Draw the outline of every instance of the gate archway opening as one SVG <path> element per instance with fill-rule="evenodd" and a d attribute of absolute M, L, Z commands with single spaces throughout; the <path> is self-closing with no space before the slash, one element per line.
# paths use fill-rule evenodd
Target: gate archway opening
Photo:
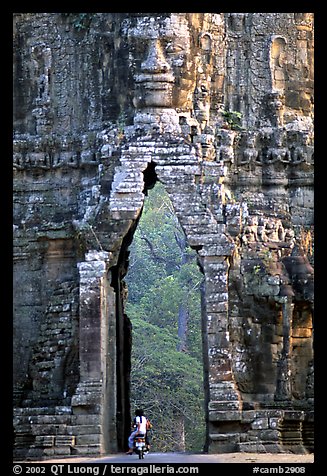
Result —
<path fill-rule="evenodd" d="M 165 189 L 158 179 L 155 169 L 156 164 L 151 161 L 144 172 L 144 205 L 141 212 L 122 241 L 117 264 L 111 271 L 112 278 L 111 285 L 115 290 L 116 299 L 117 373 L 117 450 L 125 450 L 130 430 L 130 425 L 136 406 L 142 405 L 155 426 L 154 443 L 160 451 L 175 450 L 187 450 L 202 451 L 206 446 L 206 416 L 207 398 L 205 394 L 206 357 L 203 317 L 203 273 L 195 251 L 191 249 Z M 152 233 L 158 233 L 157 251 L 149 236 L 145 235 L 143 220 L 152 225 Z M 141 241 L 148 252 L 140 258 L 135 256 L 137 246 Z M 175 420 L 175 428 L 164 429 L 170 416 Z M 136 259 L 141 260 L 141 273 L 137 271 Z M 156 223 L 152 221 L 158 210 L 161 215 Z M 157 207 L 149 218 L 151 206 Z M 166 250 L 159 249 L 163 242 Z M 142 291 L 137 286 L 145 286 Z M 165 323 L 165 313 L 169 315 Z M 142 270 L 142 264 L 148 268 Z M 139 382 L 141 376 L 144 382 Z M 167 404 L 170 410 L 167 414 Z"/>
<path fill-rule="evenodd" d="M 204 398 L 201 303 L 201 292 L 203 277 L 197 264 L 197 255 L 188 245 L 186 237 L 178 221 L 170 200 L 163 186 L 157 181 L 145 200 L 143 211 L 130 248 L 129 269 L 125 279 L 128 285 L 128 296 L 126 306 L 126 313 L 132 324 L 131 381 L 130 395 L 131 412 L 141 406 L 154 424 L 152 443 L 156 451 L 202 451 L 205 444 L 205 409 Z"/>

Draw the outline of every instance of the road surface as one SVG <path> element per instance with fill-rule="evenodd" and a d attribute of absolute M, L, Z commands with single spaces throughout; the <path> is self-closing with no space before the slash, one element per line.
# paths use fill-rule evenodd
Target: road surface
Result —
<path fill-rule="evenodd" d="M 136 454 L 130 455 L 123 454 L 110 455 L 99 457 L 80 457 L 58 458 L 39 461 L 34 461 L 34 463 L 88 463 L 111 463 L 136 464 L 153 463 L 164 464 L 175 463 L 177 464 L 202 463 L 284 463 L 297 464 L 314 462 L 314 454 L 298 454 L 280 453 L 276 454 L 270 453 L 242 453 L 210 454 L 169 453 L 150 453 L 145 456 L 144 460 L 140 460 Z"/>

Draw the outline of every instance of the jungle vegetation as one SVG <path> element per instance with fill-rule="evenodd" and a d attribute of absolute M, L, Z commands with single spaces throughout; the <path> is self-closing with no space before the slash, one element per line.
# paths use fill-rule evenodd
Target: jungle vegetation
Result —
<path fill-rule="evenodd" d="M 162 185 L 158 182 L 153 189 L 148 192 L 141 218 L 130 247 L 130 263 L 126 280 L 128 287 L 128 297 L 126 312 L 132 323 L 131 412 L 141 406 L 153 424 L 151 439 L 153 449 L 157 451 L 201 451 L 204 445 L 205 433 L 201 319 L 201 288 L 203 276 L 197 264 L 196 253 L 189 247 L 184 233 L 174 212 L 172 204 Z"/>

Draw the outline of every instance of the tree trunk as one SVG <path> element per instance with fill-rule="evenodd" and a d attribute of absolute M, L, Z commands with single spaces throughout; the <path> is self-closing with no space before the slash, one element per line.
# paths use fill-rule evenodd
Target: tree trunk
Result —
<path fill-rule="evenodd" d="M 179 414 L 177 416 L 175 413 L 173 423 L 173 429 L 172 434 L 174 442 L 172 451 L 183 452 L 185 451 L 185 421 L 184 416 Z"/>

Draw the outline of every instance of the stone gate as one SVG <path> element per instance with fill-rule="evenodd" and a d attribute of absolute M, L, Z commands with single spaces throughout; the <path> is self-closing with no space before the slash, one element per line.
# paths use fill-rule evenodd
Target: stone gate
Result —
<path fill-rule="evenodd" d="M 15 454 L 17 458 L 114 452 L 125 449 L 130 423 L 129 385 L 131 342 L 131 324 L 125 312 L 126 288 L 124 278 L 128 270 L 129 250 L 148 190 L 159 180 L 167 191 L 190 246 L 197 251 L 199 266 L 203 274 L 202 319 L 207 436 L 206 447 L 209 452 L 250 451 L 313 452 L 313 72 L 313 14 L 302 13 L 214 13 L 80 14 L 36 13 L 14 15 L 14 281 L 14 401 Z"/>

